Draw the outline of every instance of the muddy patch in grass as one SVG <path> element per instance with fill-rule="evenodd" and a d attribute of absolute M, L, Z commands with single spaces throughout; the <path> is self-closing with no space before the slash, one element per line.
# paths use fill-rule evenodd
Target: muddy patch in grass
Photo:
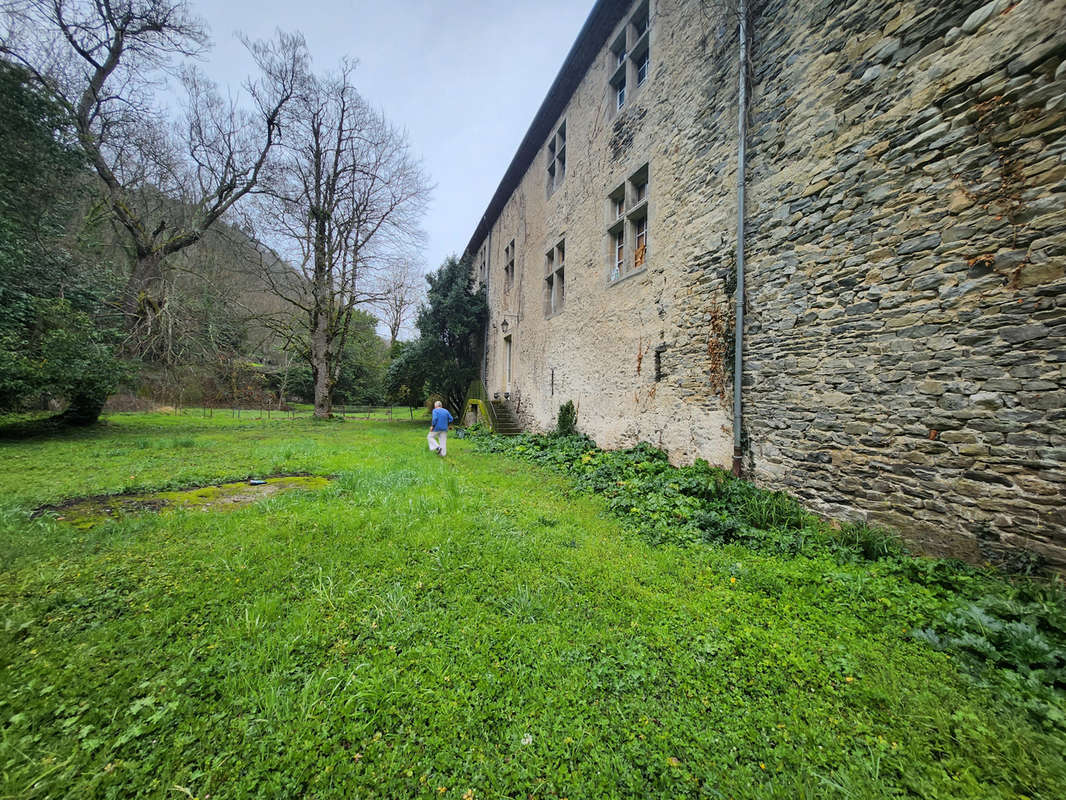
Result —
<path fill-rule="evenodd" d="M 331 483 L 332 479 L 320 476 L 300 475 L 270 476 L 260 480 L 248 480 L 166 491 L 98 496 L 74 499 L 58 505 L 43 506 L 35 510 L 34 517 L 46 513 L 54 514 L 58 520 L 82 529 L 88 529 L 110 518 L 169 509 L 224 510 L 239 507 L 288 490 L 314 490 L 323 488 Z"/>

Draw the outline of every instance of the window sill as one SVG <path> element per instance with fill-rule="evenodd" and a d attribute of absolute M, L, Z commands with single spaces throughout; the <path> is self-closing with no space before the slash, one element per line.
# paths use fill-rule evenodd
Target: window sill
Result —
<path fill-rule="evenodd" d="M 565 311 L 565 307 L 558 309 L 553 312 L 546 314 L 544 318 L 547 321 L 559 316 Z"/>
<path fill-rule="evenodd" d="M 615 286 L 635 277 L 642 275 L 648 271 L 648 264 L 646 263 L 637 270 L 631 271 L 620 277 L 613 280 L 609 279 L 607 283 L 608 288 Z"/>
<path fill-rule="evenodd" d="M 626 212 L 626 217 L 631 220 L 646 217 L 647 215 L 648 198 L 646 196 L 637 203 Z"/>

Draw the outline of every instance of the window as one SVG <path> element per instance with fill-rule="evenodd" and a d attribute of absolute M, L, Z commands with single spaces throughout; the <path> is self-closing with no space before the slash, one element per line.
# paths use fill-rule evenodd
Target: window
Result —
<path fill-rule="evenodd" d="M 649 192 L 648 165 L 646 164 L 631 175 L 629 179 L 608 196 L 608 236 L 610 247 L 608 266 L 609 282 L 614 282 L 646 268 L 648 253 L 648 206 Z"/>
<path fill-rule="evenodd" d="M 624 228 L 621 228 L 612 234 L 613 267 L 610 279 L 614 281 L 622 277 L 625 265 L 624 252 Z"/>
<path fill-rule="evenodd" d="M 545 317 L 551 316 L 562 309 L 565 297 L 565 242 L 561 241 L 546 253 L 545 265 Z"/>
<path fill-rule="evenodd" d="M 505 291 L 511 289 L 514 283 L 515 267 L 515 242 L 513 238 L 505 248 L 504 286 Z"/>
<path fill-rule="evenodd" d="M 622 109 L 627 99 L 627 86 L 640 87 L 646 82 L 650 67 L 649 28 L 650 24 L 649 3 L 645 0 L 628 19 L 609 47 L 609 84 L 614 95 L 616 111 Z"/>
<path fill-rule="evenodd" d="M 624 67 L 627 56 L 627 38 L 625 29 L 619 34 L 611 46 L 611 66 L 615 68 Z"/>
<path fill-rule="evenodd" d="M 632 193 L 633 197 L 632 201 L 632 205 L 636 205 L 647 199 L 647 187 L 646 168 L 644 168 L 644 173 L 631 179 Z"/>
<path fill-rule="evenodd" d="M 562 184 L 566 171 L 566 124 L 564 120 L 550 139 L 547 148 L 547 190 L 549 197 L 558 186 Z"/>
<path fill-rule="evenodd" d="M 649 23 L 649 12 L 648 5 L 646 2 L 634 15 L 632 19 L 632 23 L 634 30 L 634 35 L 639 39 L 647 31 Z"/>
<path fill-rule="evenodd" d="M 505 353 L 505 376 L 506 388 L 509 392 L 512 378 L 512 363 L 513 343 L 512 336 L 509 335 L 504 337 Z"/>
<path fill-rule="evenodd" d="M 645 216 L 633 221 L 634 239 L 634 263 L 633 267 L 634 271 L 642 268 L 645 262 L 647 235 L 647 217 Z"/>

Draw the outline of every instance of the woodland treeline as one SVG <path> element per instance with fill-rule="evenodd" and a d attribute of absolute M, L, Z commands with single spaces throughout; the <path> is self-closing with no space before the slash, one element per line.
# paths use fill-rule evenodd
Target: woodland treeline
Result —
<path fill-rule="evenodd" d="M 431 280 L 465 326 L 458 335 L 465 373 L 434 377 L 444 363 L 456 363 L 449 324 L 424 301 L 421 224 L 431 186 L 405 135 L 358 93 L 353 60 L 318 71 L 301 34 L 280 32 L 270 41 L 241 40 L 256 66 L 237 92 L 216 86 L 196 65 L 210 43 L 208 29 L 183 0 L 17 0 L 0 5 L 0 102 L 6 112 L 0 116 L 0 411 L 51 407 L 68 423 L 91 423 L 116 392 L 173 404 L 281 404 L 294 399 L 315 403 L 316 416 L 329 417 L 333 403 L 417 402 L 449 381 L 452 388 L 470 377 L 484 316 L 464 266 L 451 258 Z M 422 337 L 412 344 L 397 339 L 417 311 Z"/>

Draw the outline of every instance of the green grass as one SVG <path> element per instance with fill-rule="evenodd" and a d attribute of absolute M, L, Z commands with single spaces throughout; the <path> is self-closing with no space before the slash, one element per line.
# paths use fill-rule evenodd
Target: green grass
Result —
<path fill-rule="evenodd" d="M 740 546 L 656 546 L 611 516 L 602 497 L 575 492 L 568 478 L 499 455 L 478 453 L 453 436 L 445 461 L 427 453 L 424 424 L 233 419 L 130 414 L 112 416 L 98 429 L 0 445 L 0 797 L 298 798 L 427 797 L 1054 798 L 1066 795 L 1063 735 L 1021 716 L 991 685 L 976 685 L 950 655 L 911 637 L 955 600 L 933 581 L 907 581 L 893 562 L 843 563 L 828 556 L 786 556 Z M 227 513 L 189 510 L 129 516 L 83 531 L 29 512 L 39 505 L 100 493 L 161 490 L 284 472 L 336 476 L 324 490 L 288 492 Z"/>

